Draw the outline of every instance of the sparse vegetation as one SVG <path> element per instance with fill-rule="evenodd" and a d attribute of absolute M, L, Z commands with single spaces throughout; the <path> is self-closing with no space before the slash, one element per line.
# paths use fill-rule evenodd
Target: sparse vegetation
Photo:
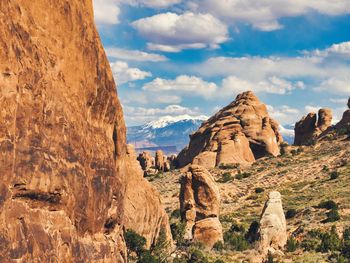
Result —
<path fill-rule="evenodd" d="M 286 219 L 290 219 L 294 218 L 297 214 L 298 213 L 296 209 L 288 209 L 286 213 Z"/>
<path fill-rule="evenodd" d="M 292 237 L 291 237 L 287 240 L 286 249 L 289 252 L 294 252 L 298 249 L 299 245 L 299 242 Z"/>
<path fill-rule="evenodd" d="M 220 183 L 226 183 L 232 181 L 234 179 L 230 172 L 226 172 L 222 174 L 222 177 L 217 181 Z"/>
<path fill-rule="evenodd" d="M 340 175 L 340 173 L 336 171 L 332 171 L 330 174 L 330 180 L 336 180 Z"/>
<path fill-rule="evenodd" d="M 262 193 L 266 190 L 263 188 L 258 187 L 260 188 L 255 188 L 255 193 L 260 194 L 258 193 Z"/>

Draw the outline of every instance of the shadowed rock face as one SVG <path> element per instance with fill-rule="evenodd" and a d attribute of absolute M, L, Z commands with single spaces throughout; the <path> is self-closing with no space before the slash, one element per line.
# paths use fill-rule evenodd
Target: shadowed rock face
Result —
<path fill-rule="evenodd" d="M 345 111 L 341 120 L 337 125 L 336 123 L 336 128 L 337 130 L 341 130 L 346 129 L 350 131 L 350 97 L 347 104 L 348 108 L 346 111 Z"/>
<path fill-rule="evenodd" d="M 295 128 L 295 138 L 294 145 L 306 145 L 310 144 L 315 141 L 318 137 L 322 135 L 322 133 L 327 131 L 332 125 L 332 113 L 331 109 L 324 108 L 319 110 L 318 116 L 314 113 L 310 113 L 306 116 L 303 117 L 300 121 L 296 123 Z"/>
<path fill-rule="evenodd" d="M 91 0 L 56 1 L 46 0 L 29 1 L 25 0 L 5 0 L 0 2 L 0 154 L 0 262 L 12 260 L 55 262 L 124 262 L 126 258 L 122 229 L 124 218 L 128 217 L 128 210 L 124 209 L 127 198 L 128 177 L 134 176 L 133 161 L 127 155 L 124 120 L 111 70 L 94 25 Z M 153 209 L 143 213 L 157 221 L 162 209 L 159 200 L 155 197 Z M 150 239 L 155 239 L 160 225 L 146 222 Z M 153 195 L 154 190 L 141 190 L 147 182 L 141 181 L 132 191 L 144 191 L 145 196 Z M 149 202 L 151 198 L 144 200 L 137 199 L 132 202 Z"/>
<path fill-rule="evenodd" d="M 266 105 L 260 102 L 259 100 L 252 92 L 248 91 L 237 96 L 236 100 L 221 110 L 207 121 L 203 123 L 197 132 L 190 136 L 190 145 L 180 153 L 177 160 L 180 167 L 192 163 L 203 165 L 207 168 L 211 168 L 221 164 L 248 163 L 252 163 L 256 159 L 270 154 L 274 156 L 279 155 L 280 151 L 279 146 L 282 141 L 282 137 L 278 130 L 278 123 L 270 118 L 267 111 Z"/>

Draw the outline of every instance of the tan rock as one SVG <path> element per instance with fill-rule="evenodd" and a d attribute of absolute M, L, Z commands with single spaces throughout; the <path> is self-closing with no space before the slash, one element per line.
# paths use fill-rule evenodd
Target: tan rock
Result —
<path fill-rule="evenodd" d="M 178 156 L 178 163 L 179 167 L 183 167 L 191 163 L 203 163 L 208 160 L 206 167 L 212 168 L 221 164 L 248 163 L 252 163 L 258 158 L 268 155 L 276 156 L 280 154 L 279 146 L 282 141 L 282 137 L 278 130 L 279 126 L 277 122 L 269 118 L 266 106 L 258 100 L 258 98 L 250 91 L 238 95 L 235 101 L 221 110 L 208 120 L 202 124 L 198 131 L 190 136 L 190 144 Z M 213 159 L 214 153 L 217 156 Z M 214 165 L 214 159 L 216 160 Z"/>
<path fill-rule="evenodd" d="M 283 251 L 287 241 L 287 229 L 285 215 L 283 210 L 281 196 L 279 192 L 269 192 L 269 198 L 264 207 L 260 221 L 258 248 L 263 255 L 267 255 L 269 251 L 274 253 L 278 253 L 278 251 Z"/>
<path fill-rule="evenodd" d="M 213 152 L 206 151 L 202 152 L 197 156 L 194 158 L 192 163 L 195 165 L 198 165 L 208 169 L 216 166 L 216 158 L 217 154 L 214 152 Z"/>
<path fill-rule="evenodd" d="M 132 229 L 146 238 L 148 248 L 151 246 L 156 244 L 160 231 L 164 231 L 170 244 L 172 240 L 168 217 L 161 203 L 160 196 L 156 190 L 148 181 L 143 178 L 143 172 L 140 166 L 137 162 L 131 162 L 136 158 L 134 150 L 132 146 L 128 144 L 128 157 L 130 164 L 128 167 L 128 177 L 126 193 L 125 214 L 125 221 L 124 221 L 126 229 Z"/>
<path fill-rule="evenodd" d="M 156 170 L 154 169 L 155 165 L 155 161 L 154 156 L 153 158 L 149 152 L 141 152 L 137 158 L 137 159 L 139 162 L 143 171 L 145 176 L 156 173 Z"/>
<path fill-rule="evenodd" d="M 180 200 L 180 208 L 182 220 L 186 221 L 186 239 L 196 239 L 196 241 L 202 241 L 210 249 L 214 243 L 222 239 L 222 230 L 219 236 L 218 225 L 220 225 L 221 230 L 221 225 L 218 219 L 220 210 L 220 194 L 215 182 L 210 173 L 205 168 L 195 165 L 193 165 L 188 168 L 188 172 L 183 177 L 181 181 Z M 216 221 L 217 225 L 210 228 L 205 224 Z M 197 226 L 197 222 L 209 218 L 213 219 L 202 222 Z M 197 227 L 197 235 L 193 236 L 194 230 Z M 211 229 L 212 233 L 209 233 Z"/>
<path fill-rule="evenodd" d="M 348 108 L 344 113 L 340 122 L 336 124 L 335 128 L 339 131 L 340 130 L 345 130 L 350 131 L 350 97 L 347 104 Z"/>
<path fill-rule="evenodd" d="M 155 168 L 160 171 L 164 171 L 164 155 L 163 151 L 159 150 L 157 150 L 155 156 Z"/>
<path fill-rule="evenodd" d="M 207 218 L 196 222 L 193 229 L 193 238 L 194 242 L 199 242 L 203 244 L 208 248 L 211 249 L 218 241 L 222 241 L 223 243 L 223 237 L 222 226 L 218 218 L 217 217 L 213 217 L 211 218 Z"/>
<path fill-rule="evenodd" d="M 51 1 L 45 0 L 18 0 L 0 2 L 0 149 L 0 172 L 1 176 L 0 189 L 0 262 L 126 262 L 127 258 L 123 232 L 124 217 L 132 218 L 123 207 L 130 201 L 138 208 L 137 214 L 145 215 L 130 227 L 141 228 L 147 235 L 150 244 L 161 224 L 167 225 L 158 196 L 134 170 L 135 161 L 128 157 L 126 146 L 126 130 L 113 76 L 94 24 L 92 0 Z M 136 181 L 147 189 L 137 187 L 138 193 L 126 189 Z M 129 177 L 134 178 L 128 184 Z"/>

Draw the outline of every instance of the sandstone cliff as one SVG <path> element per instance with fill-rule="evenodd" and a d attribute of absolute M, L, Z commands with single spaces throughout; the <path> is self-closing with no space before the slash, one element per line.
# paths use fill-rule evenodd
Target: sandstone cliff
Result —
<path fill-rule="evenodd" d="M 280 150 L 279 146 L 282 141 L 282 137 L 278 130 L 278 123 L 270 118 L 267 111 L 266 105 L 260 102 L 259 100 L 252 92 L 248 91 L 238 95 L 233 102 L 221 110 L 207 121 L 203 123 L 197 132 L 190 136 L 190 145 L 180 153 L 177 160 L 180 168 L 190 163 L 202 165 L 208 168 L 212 168 L 221 164 L 252 163 L 258 158 L 265 156 L 269 154 L 276 156 L 280 154 Z"/>
<path fill-rule="evenodd" d="M 134 216 L 128 209 L 129 203 L 154 202 L 149 206 L 138 205 L 139 212 L 149 218 L 148 222 L 140 221 L 128 226 L 147 234 L 149 243 L 154 242 L 161 224 L 168 228 L 158 197 L 153 189 L 144 180 L 136 179 L 140 183 L 128 185 L 130 178 L 138 178 L 138 172 L 132 168 L 134 160 L 130 160 L 127 153 L 123 113 L 117 97 L 113 76 L 93 22 L 92 0 L 55 1 L 43 0 L 32 1 L 22 0 L 0 1 L 0 150 L 0 173 L 2 179 L 0 183 L 0 262 L 9 262 L 19 260 L 29 262 L 124 262 L 126 257 L 122 231 L 124 219 Z M 137 197 L 138 191 L 142 191 L 141 197 Z"/>

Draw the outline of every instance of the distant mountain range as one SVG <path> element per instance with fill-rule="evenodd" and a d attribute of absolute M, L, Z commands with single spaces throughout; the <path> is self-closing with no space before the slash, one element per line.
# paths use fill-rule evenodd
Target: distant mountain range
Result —
<path fill-rule="evenodd" d="M 189 142 L 189 135 L 198 130 L 203 121 L 207 120 L 208 116 L 199 116 L 195 117 L 188 115 L 181 115 L 176 117 L 166 116 L 159 119 L 159 120 L 150 122 L 143 125 L 128 127 L 127 135 L 128 143 L 133 144 L 138 151 L 148 150 L 153 151 L 157 149 L 162 149 L 166 154 L 177 153 L 183 149 Z M 293 144 L 294 138 L 294 125 L 285 125 L 284 127 L 280 125 L 280 130 L 283 137 L 289 144 Z"/>
<path fill-rule="evenodd" d="M 149 148 L 152 150 L 156 148 L 164 149 L 167 154 L 172 153 L 176 153 L 182 150 L 189 142 L 189 135 L 194 132 L 199 128 L 203 121 L 207 120 L 208 116 L 198 116 L 194 117 L 189 115 L 181 115 L 176 117 L 166 116 L 146 124 L 138 126 L 128 127 L 127 135 L 128 143 L 133 144 L 136 149 L 143 150 Z M 168 152 L 174 150 L 174 145 L 176 148 L 176 152 Z"/>

